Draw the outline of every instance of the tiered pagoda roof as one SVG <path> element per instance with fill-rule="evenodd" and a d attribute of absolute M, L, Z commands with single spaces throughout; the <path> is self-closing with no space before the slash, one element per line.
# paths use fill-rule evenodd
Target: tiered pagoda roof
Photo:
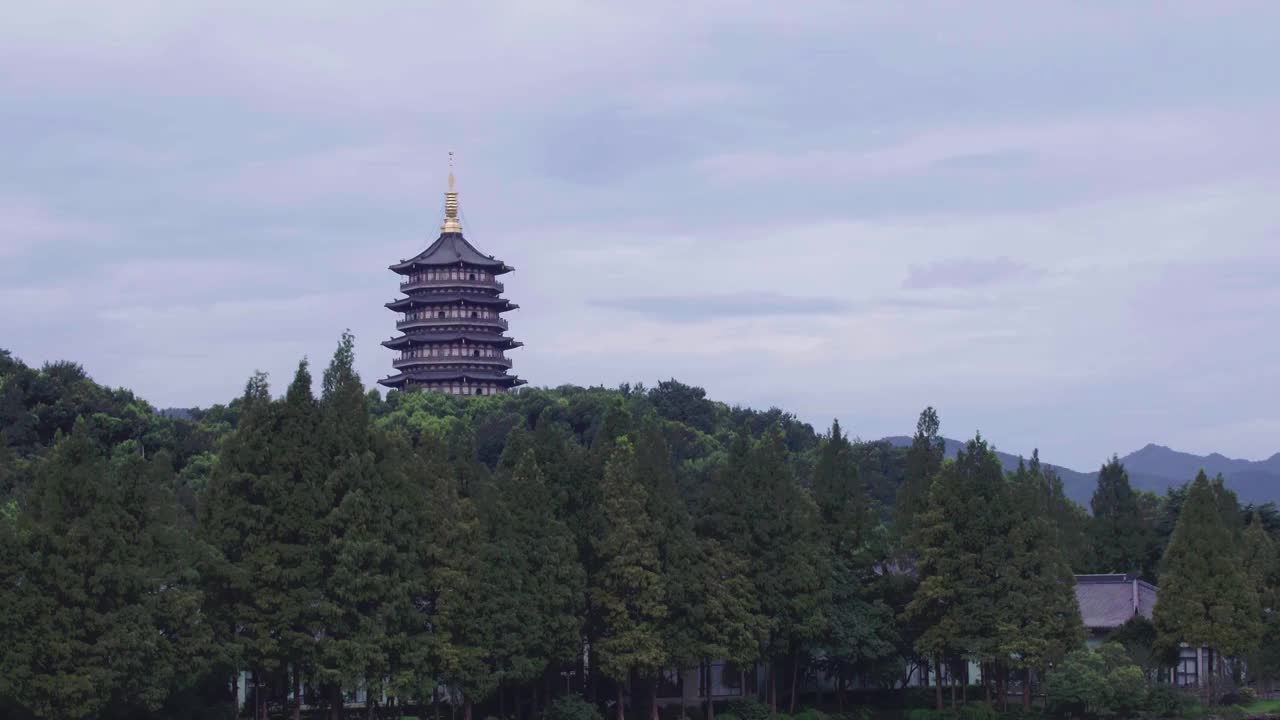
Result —
<path fill-rule="evenodd" d="M 523 345 L 504 334 L 509 323 L 499 315 L 519 307 L 500 296 L 505 288 L 495 277 L 515 270 L 501 261 L 479 251 L 464 238 L 458 215 L 457 192 L 450 172 L 445 217 L 439 237 L 420 254 L 390 266 L 391 271 L 403 276 L 399 289 L 406 295 L 384 305 L 402 316 L 395 325 L 405 333 L 381 344 L 400 353 L 393 365 L 397 372 L 379 381 L 384 386 L 400 389 L 418 388 L 462 395 L 489 395 L 507 391 L 526 382 L 509 373 L 512 363 L 503 352 Z"/>

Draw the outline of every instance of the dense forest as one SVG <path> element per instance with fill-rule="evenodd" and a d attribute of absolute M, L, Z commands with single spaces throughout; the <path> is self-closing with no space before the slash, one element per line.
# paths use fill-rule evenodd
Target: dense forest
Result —
<path fill-rule="evenodd" d="M 1086 716 L 1160 714 L 1181 700 L 1162 674 L 1185 642 L 1222 658 L 1205 702 L 1280 672 L 1280 624 L 1273 613 L 1280 585 L 1279 518 L 1273 505 L 1241 506 L 1224 482 L 1201 475 L 1161 497 L 1133 490 L 1119 460 L 1104 462 L 1089 509 L 1072 502 L 1036 454 L 1007 474 L 981 435 L 944 462 L 938 413 L 924 409 L 909 447 L 853 438 L 835 422 L 822 433 L 787 412 L 730 407 L 672 379 L 652 387 L 534 389 L 486 397 L 368 391 L 353 369 L 354 340 L 345 334 L 314 390 L 306 360 L 279 394 L 257 373 L 228 404 L 165 415 L 129 391 L 98 386 L 76 363 L 54 363 L 35 370 L 0 350 L 0 716 L 20 718 L 233 717 L 248 677 L 254 684 L 242 713 L 260 717 L 341 716 L 358 688 L 368 717 L 588 718 L 600 712 L 623 718 L 797 713 L 968 712 Z M 1074 591 L 1075 573 L 1136 573 L 1162 587 L 1155 617 L 1135 619 L 1099 650 L 1086 649 Z M 657 692 L 669 670 L 702 668 L 712 661 L 765 669 L 757 705 L 659 707 Z"/>

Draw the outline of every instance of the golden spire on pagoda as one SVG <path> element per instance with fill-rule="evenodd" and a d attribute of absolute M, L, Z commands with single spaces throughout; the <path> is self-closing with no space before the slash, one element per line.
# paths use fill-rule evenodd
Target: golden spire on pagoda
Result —
<path fill-rule="evenodd" d="M 441 228 L 441 233 L 461 233 L 462 229 L 458 217 L 458 195 L 454 188 L 455 181 L 453 171 L 453 152 L 449 152 L 449 164 L 448 187 L 445 204 L 445 218 Z"/>

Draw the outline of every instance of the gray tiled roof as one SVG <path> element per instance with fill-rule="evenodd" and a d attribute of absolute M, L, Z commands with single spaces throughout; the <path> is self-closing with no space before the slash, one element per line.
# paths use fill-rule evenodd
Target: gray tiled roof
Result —
<path fill-rule="evenodd" d="M 396 272 L 407 271 L 416 266 L 446 266 L 461 263 L 490 268 L 496 274 L 508 272 L 513 269 L 493 257 L 484 255 L 473 246 L 459 233 L 444 233 L 423 252 L 410 259 L 391 266 Z"/>
<path fill-rule="evenodd" d="M 1085 628 L 1101 630 L 1118 627 L 1132 617 L 1139 614 L 1150 619 L 1156 601 L 1157 593 L 1156 587 L 1131 575 L 1077 575 L 1075 590 Z"/>

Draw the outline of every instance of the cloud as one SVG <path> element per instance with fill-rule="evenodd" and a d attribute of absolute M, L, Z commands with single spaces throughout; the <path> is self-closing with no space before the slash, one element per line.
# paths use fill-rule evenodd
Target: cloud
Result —
<path fill-rule="evenodd" d="M 1256 457 L 1276 451 L 1264 392 L 1278 347 L 1270 331 L 1280 179 L 1280 95 L 1268 64 L 1278 10 L 1240 14 L 1215 4 L 1178 7 L 1019 3 L 935 7 L 927 16 L 899 5 L 690 3 L 604 4 L 565 0 L 496 9 L 474 4 L 224 4 L 204 7 L 138 0 L 96 6 L 56 0 L 20 5 L 0 24 L 0 65 L 24 70 L 1 76 L 0 155 L 0 341 L 30 362 L 66 357 L 84 362 L 100 380 L 130 386 L 162 405 L 206 404 L 231 398 L 256 366 L 282 379 L 304 353 L 321 363 L 346 326 L 360 341 L 359 368 L 369 382 L 389 372 L 394 315 L 381 306 L 398 291 L 386 265 L 425 247 L 438 226 L 446 151 L 457 151 L 464 224 L 471 240 L 520 269 L 503 280 L 520 310 L 511 315 L 517 371 L 535 384 L 645 382 L 674 375 L 733 403 L 784 406 L 815 422 L 835 416 L 863 437 L 906 432 L 921 406 L 936 405 L 956 435 L 977 427 L 1004 447 L 1074 466 L 1093 467 L 1103 454 L 1156 441 Z"/>
<path fill-rule="evenodd" d="M 909 289 L 957 288 L 974 288 L 1039 277 L 1042 272 L 1027 265 L 1007 258 L 983 259 L 964 258 L 937 261 L 923 265 L 911 265 L 902 287 Z"/>
<path fill-rule="evenodd" d="M 812 316 L 838 313 L 847 308 L 847 301 L 836 298 L 790 296 L 776 294 L 743 292 L 744 293 L 671 296 L 625 297 L 596 300 L 594 304 L 601 307 L 613 308 L 648 315 L 662 321 L 692 322 L 723 317 L 747 317 L 799 315 Z"/>

